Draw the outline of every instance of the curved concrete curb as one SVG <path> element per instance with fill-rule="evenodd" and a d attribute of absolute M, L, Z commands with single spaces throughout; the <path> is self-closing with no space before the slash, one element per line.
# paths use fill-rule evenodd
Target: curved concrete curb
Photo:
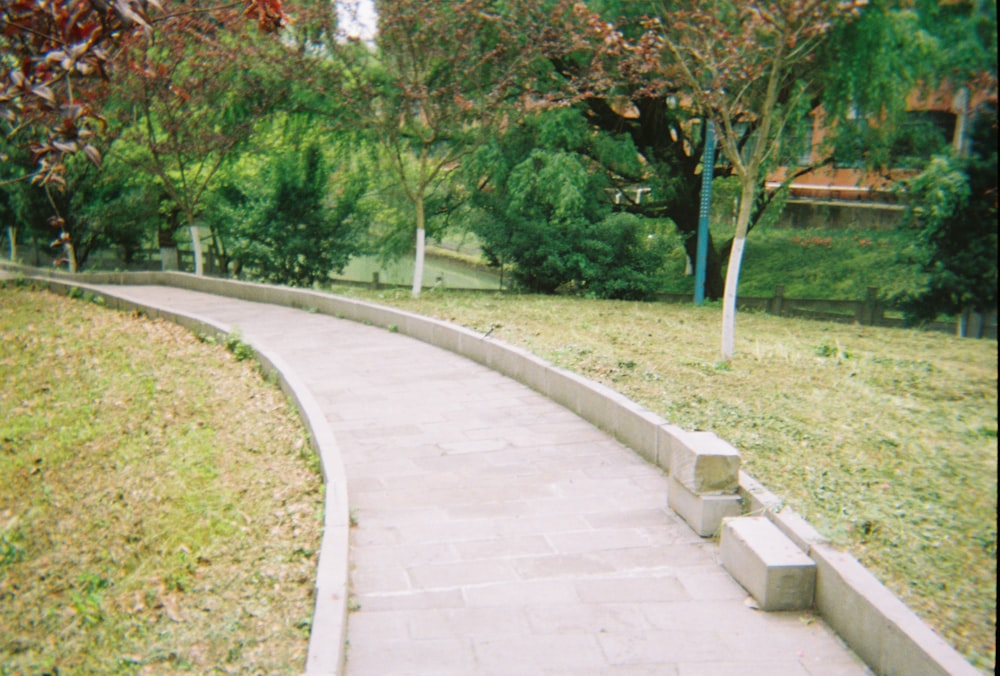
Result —
<path fill-rule="evenodd" d="M 17 267 L 23 275 L 65 279 L 102 284 L 156 284 L 321 312 L 342 318 L 388 328 L 467 357 L 524 384 L 550 398 L 611 435 L 646 459 L 669 473 L 672 450 L 686 432 L 607 387 L 553 365 L 524 350 L 455 325 L 400 310 L 318 292 L 168 272 L 138 273 L 114 273 L 70 276 Z M 817 563 L 815 608 L 822 617 L 870 667 L 880 674 L 949 675 L 980 673 L 850 555 L 835 549 L 807 522 L 746 473 L 740 472 L 739 490 L 744 499 L 744 512 L 764 514 Z"/>

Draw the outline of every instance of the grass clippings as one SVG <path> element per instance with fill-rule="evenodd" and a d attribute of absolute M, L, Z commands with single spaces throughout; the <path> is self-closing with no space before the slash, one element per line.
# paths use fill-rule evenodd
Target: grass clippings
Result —
<path fill-rule="evenodd" d="M 413 300 L 406 291 L 373 291 L 338 287 L 336 291 L 450 321 L 527 349 L 549 361 L 607 385 L 685 429 L 712 430 L 741 450 L 745 469 L 812 522 L 824 534 L 853 554 L 977 667 L 993 669 L 996 649 L 997 439 L 997 343 L 927 332 L 836 324 L 740 313 L 734 361 L 719 360 L 721 308 L 552 297 L 434 292 Z"/>
<path fill-rule="evenodd" d="M 83 673 L 301 673 L 305 665 L 312 614 L 316 556 L 321 534 L 322 482 L 300 422 L 279 389 L 264 382 L 251 361 L 239 362 L 224 346 L 205 344 L 183 328 L 8 284 L 0 292 L 0 674 Z"/>

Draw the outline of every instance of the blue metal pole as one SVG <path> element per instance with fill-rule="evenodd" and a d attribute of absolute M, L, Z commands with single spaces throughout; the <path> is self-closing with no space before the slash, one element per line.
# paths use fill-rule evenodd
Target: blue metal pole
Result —
<path fill-rule="evenodd" d="M 714 124 L 710 119 L 705 119 L 705 145 L 702 165 L 702 181 L 695 270 L 694 304 L 698 305 L 703 304 L 705 297 L 705 286 L 709 225 L 709 218 L 716 147 L 716 138 Z"/>

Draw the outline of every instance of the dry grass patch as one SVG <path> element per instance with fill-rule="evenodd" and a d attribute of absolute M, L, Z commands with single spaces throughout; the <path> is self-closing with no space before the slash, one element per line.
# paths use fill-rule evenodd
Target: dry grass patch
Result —
<path fill-rule="evenodd" d="M 429 293 L 414 301 L 405 292 L 338 289 L 339 291 L 457 323 L 523 347 L 554 363 L 604 383 L 684 428 L 712 430 L 741 449 L 746 469 L 877 574 L 897 594 L 979 667 L 990 668 L 995 664 L 997 501 L 997 341 L 963 340 L 943 334 L 833 324 L 742 313 L 737 322 L 737 357 L 729 364 L 719 362 L 720 308 L 509 295 Z"/>
<path fill-rule="evenodd" d="M 0 289 L 0 642 L 0 673 L 122 673 L 209 672 L 300 673 L 304 668 L 313 608 L 313 583 L 321 530 L 322 486 L 317 465 L 294 410 L 277 388 L 263 381 L 251 362 L 240 362 L 223 347 L 204 344 L 187 331 L 171 324 L 110 311 L 88 304 L 9 285 Z"/>

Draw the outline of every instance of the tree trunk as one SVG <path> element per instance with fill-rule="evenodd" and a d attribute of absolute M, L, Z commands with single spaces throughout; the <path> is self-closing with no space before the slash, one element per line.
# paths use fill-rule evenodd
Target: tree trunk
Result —
<path fill-rule="evenodd" d="M 16 262 L 17 258 L 17 228 L 9 225 L 7 229 L 9 241 L 9 260 L 12 262 Z"/>
<path fill-rule="evenodd" d="M 416 249 L 412 287 L 411 294 L 413 298 L 419 298 L 422 288 L 422 282 L 424 269 L 425 249 L 425 220 L 423 199 L 422 196 L 416 200 L 415 205 L 417 225 L 416 234 Z"/>
<path fill-rule="evenodd" d="M 691 261 L 697 260 L 697 237 L 699 216 L 700 190 L 693 179 L 688 190 L 683 192 L 683 197 L 679 195 L 678 199 L 671 201 L 668 206 L 668 212 L 682 238 L 686 253 Z M 705 298 L 711 300 L 717 300 L 723 297 L 724 285 L 722 270 L 722 259 L 716 247 L 710 231 L 707 251 L 705 277 Z"/>
<path fill-rule="evenodd" d="M 722 258 L 714 243 L 711 233 L 709 233 L 706 262 L 705 279 L 705 297 L 709 300 L 717 300 L 723 297 L 724 291 L 724 283 L 722 271 Z M 678 222 L 678 230 L 682 232 L 684 245 L 689 261 L 695 261 L 697 257 L 697 233 L 696 229 L 689 234 L 686 230 L 682 229 Z"/>
<path fill-rule="evenodd" d="M 72 243 L 67 241 L 64 245 L 64 254 L 66 258 L 69 272 L 75 274 L 77 271 L 77 264 L 75 248 Z"/>
<path fill-rule="evenodd" d="M 737 294 L 740 272 L 748 227 L 753 207 L 753 201 L 756 185 L 752 177 L 744 177 L 741 182 L 741 198 L 734 238 L 732 243 L 725 281 L 725 290 L 723 300 L 722 344 L 722 359 L 729 362 L 735 354 L 735 329 Z"/>
<path fill-rule="evenodd" d="M 204 275 L 203 254 L 201 240 L 200 227 L 192 224 L 190 228 L 191 237 L 194 255 L 195 275 Z"/>

